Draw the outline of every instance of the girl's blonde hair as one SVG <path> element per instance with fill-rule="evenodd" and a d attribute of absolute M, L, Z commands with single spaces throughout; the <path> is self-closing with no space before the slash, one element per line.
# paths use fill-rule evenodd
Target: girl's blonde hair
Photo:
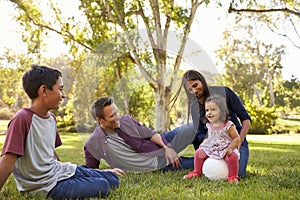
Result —
<path fill-rule="evenodd" d="M 220 111 L 220 121 L 224 122 L 229 120 L 229 114 L 226 101 L 222 96 L 218 95 L 211 95 L 213 96 L 209 96 L 205 101 L 206 102 L 204 103 L 213 102 L 219 107 Z"/>

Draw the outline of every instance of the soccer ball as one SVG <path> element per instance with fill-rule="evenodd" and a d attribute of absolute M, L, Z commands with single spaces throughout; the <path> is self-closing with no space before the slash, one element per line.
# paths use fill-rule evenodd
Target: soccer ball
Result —
<path fill-rule="evenodd" d="M 223 180 L 227 179 L 228 175 L 228 167 L 226 161 L 223 159 L 221 159 L 207 158 L 204 163 L 203 166 L 202 171 L 203 173 L 208 179 L 213 180 Z"/>

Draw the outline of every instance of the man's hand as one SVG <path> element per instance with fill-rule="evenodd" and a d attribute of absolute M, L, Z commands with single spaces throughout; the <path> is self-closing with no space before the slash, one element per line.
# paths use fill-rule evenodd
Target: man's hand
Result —
<path fill-rule="evenodd" d="M 163 141 L 161 135 L 157 134 L 154 134 L 151 138 L 150 140 L 156 144 L 162 147 L 165 151 L 166 162 L 168 166 L 171 162 L 173 167 L 174 168 L 179 168 L 181 164 L 181 162 L 180 158 L 177 154 L 172 148 L 167 146 Z"/>
<path fill-rule="evenodd" d="M 112 168 L 114 169 L 103 169 L 104 171 L 108 171 L 112 172 L 117 175 L 121 176 L 126 173 L 121 169 L 117 168 Z"/>
<path fill-rule="evenodd" d="M 181 162 L 180 158 L 177 154 L 172 148 L 165 146 L 164 145 L 165 155 L 167 164 L 168 166 L 171 162 L 173 164 L 171 165 L 175 168 L 179 168 L 181 164 Z"/>

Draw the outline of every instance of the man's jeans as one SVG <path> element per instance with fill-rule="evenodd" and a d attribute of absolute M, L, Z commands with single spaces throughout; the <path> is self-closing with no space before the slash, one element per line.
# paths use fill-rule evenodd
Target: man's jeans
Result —
<path fill-rule="evenodd" d="M 183 150 L 189 145 L 191 144 L 194 139 L 196 134 L 195 132 L 192 124 L 187 124 L 189 125 L 183 125 L 163 134 L 163 135 L 167 140 L 167 141 L 171 143 L 172 147 L 175 151 L 176 153 L 180 153 Z M 173 168 L 172 163 L 167 166 L 166 165 L 166 157 L 162 156 L 158 158 L 160 169 L 163 171 L 171 170 L 192 169 L 194 168 L 194 158 L 192 157 L 181 157 L 181 166 L 178 168 Z"/>
<path fill-rule="evenodd" d="M 95 169 L 87 168 L 83 166 L 77 166 L 75 174 L 72 177 L 58 182 L 54 188 L 48 193 L 47 198 L 58 199 L 82 199 L 90 197 L 99 197 L 97 196 L 106 197 L 109 193 L 110 189 L 115 188 L 119 186 L 119 179 L 113 172 L 103 171 Z"/>

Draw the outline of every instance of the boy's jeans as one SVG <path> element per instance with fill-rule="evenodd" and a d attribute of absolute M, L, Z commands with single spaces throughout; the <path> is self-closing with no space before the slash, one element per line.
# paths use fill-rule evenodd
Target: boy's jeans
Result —
<path fill-rule="evenodd" d="M 104 197 L 108 195 L 111 188 L 115 188 L 119 186 L 119 179 L 114 173 L 95 169 L 87 168 L 83 166 L 77 166 L 75 174 L 72 177 L 58 182 L 56 186 L 48 193 L 47 198 L 58 199 L 82 199 L 90 197 L 97 197 L 99 196 Z"/>

